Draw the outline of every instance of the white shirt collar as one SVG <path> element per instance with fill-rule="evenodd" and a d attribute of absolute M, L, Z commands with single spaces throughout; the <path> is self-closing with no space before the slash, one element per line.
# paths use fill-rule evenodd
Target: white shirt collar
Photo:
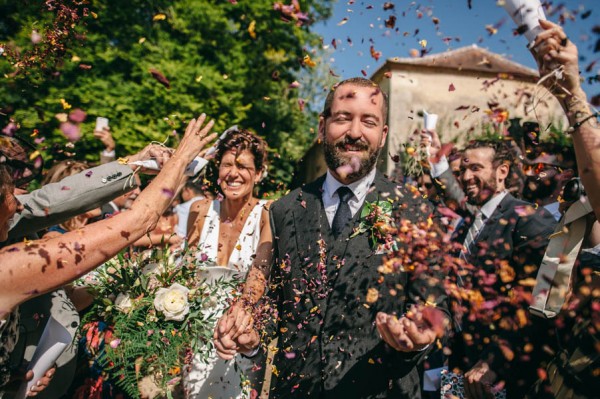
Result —
<path fill-rule="evenodd" d="M 350 184 L 346 185 L 340 182 L 333 176 L 328 169 L 323 186 L 324 193 L 324 197 L 327 196 L 327 200 L 339 202 L 337 191 L 339 187 L 346 186 L 352 190 L 356 202 L 362 204 L 374 180 L 376 172 L 376 168 L 373 168 L 367 175 L 356 181 Z"/>
<path fill-rule="evenodd" d="M 339 204 L 339 196 L 337 193 L 337 189 L 344 185 L 334 178 L 328 169 L 323 185 L 322 201 L 330 227 Z M 348 202 L 353 217 L 359 211 L 363 204 L 375 178 L 376 170 L 374 167 L 366 176 L 346 186 L 352 190 L 354 195 Z"/>
<path fill-rule="evenodd" d="M 505 190 L 495 195 L 483 205 L 481 206 L 480 211 L 486 219 L 490 218 L 498 206 L 508 193 L 509 191 Z"/>

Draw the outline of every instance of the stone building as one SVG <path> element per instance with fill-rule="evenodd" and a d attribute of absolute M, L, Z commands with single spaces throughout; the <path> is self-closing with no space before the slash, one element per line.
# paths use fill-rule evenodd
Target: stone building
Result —
<path fill-rule="evenodd" d="M 454 141 L 462 143 L 490 128 L 490 111 L 507 110 L 510 119 L 519 118 L 523 121 L 537 121 L 543 129 L 550 124 L 559 127 L 568 126 L 563 111 L 554 97 L 542 86 L 536 84 L 539 79 L 537 71 L 519 64 L 482 48 L 474 45 L 417 58 L 389 58 L 372 76 L 389 95 L 390 107 L 388 124 L 390 129 L 379 167 L 384 173 L 392 175 L 397 166 L 390 157 L 402 151 L 401 146 L 414 131 L 423 128 L 423 119 L 418 113 L 423 110 L 439 115 L 437 129 L 443 141 Z M 316 141 L 303 159 L 297 181 L 310 181 L 324 172 L 325 168 L 321 147 Z"/>

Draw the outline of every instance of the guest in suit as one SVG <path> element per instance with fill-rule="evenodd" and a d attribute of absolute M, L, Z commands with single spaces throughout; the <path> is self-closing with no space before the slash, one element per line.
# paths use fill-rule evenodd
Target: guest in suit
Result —
<path fill-rule="evenodd" d="M 353 78 L 340 83 L 329 92 L 319 123 L 319 138 L 323 142 L 328 172 L 315 181 L 284 196 L 270 207 L 275 262 L 270 272 L 269 294 L 278 308 L 278 319 L 275 328 L 279 349 L 274 358 L 269 398 L 369 398 L 373 397 L 420 398 L 419 377 L 414 365 L 425 355 L 424 349 L 434 342 L 436 334 L 429 325 L 417 331 L 416 322 L 404 314 L 411 304 L 444 301 L 443 288 L 427 286 L 425 275 L 414 279 L 404 272 L 384 277 L 377 271 L 383 260 L 380 244 L 372 241 L 368 233 L 353 235 L 354 228 L 359 225 L 361 210 L 366 201 L 389 200 L 400 218 L 416 221 L 426 219 L 432 210 L 420 195 L 392 182 L 376 171 L 375 165 L 388 133 L 386 96 L 374 82 L 361 78 Z M 215 344 L 221 355 L 227 357 L 237 352 L 247 352 L 259 345 L 259 335 L 256 329 L 241 335 L 232 344 L 227 336 L 219 335 L 217 330 Z"/>
<path fill-rule="evenodd" d="M 465 221 L 456 231 L 453 238 L 464 245 L 460 255 L 480 272 L 465 277 L 463 283 L 482 296 L 482 302 L 495 303 L 492 320 L 463 319 L 451 344 L 450 368 L 463 372 L 465 376 L 465 392 L 469 398 L 482 398 L 490 392 L 490 384 L 499 384 L 507 388 L 508 397 L 520 398 L 536 376 L 536 369 L 542 349 L 544 335 L 534 330 L 527 317 L 527 296 L 532 293 L 525 283 L 535 276 L 556 221 L 553 216 L 543 208 L 536 208 L 531 204 L 514 198 L 507 190 L 511 183 L 511 168 L 514 164 L 514 157 L 510 147 L 503 142 L 474 141 L 465 148 L 462 158 L 459 178 L 463 193 L 462 210 Z M 444 172 L 447 177 L 444 188 L 460 197 L 458 183 L 452 175 Z M 515 299 L 511 301 L 501 300 L 507 298 Z"/>
<path fill-rule="evenodd" d="M 581 247 L 590 246 L 580 252 L 577 258 L 578 263 L 566 283 L 554 278 L 550 282 L 553 287 L 551 291 L 569 289 L 561 309 L 556 316 L 557 345 L 553 349 L 554 355 L 527 398 L 597 398 L 599 390 L 598 372 L 600 368 L 600 325 L 598 321 L 600 298 L 598 294 L 600 287 L 600 226 L 596 220 L 589 232 L 589 227 L 592 223 L 586 215 L 586 236 Z M 579 58 L 576 45 L 568 39 L 562 27 L 551 22 L 540 20 L 543 31 L 536 38 L 532 52 L 538 63 L 541 76 L 550 76 L 544 82 L 549 90 L 556 96 L 563 108 L 571 126 L 568 131 L 573 139 L 581 181 L 572 181 L 564 187 L 562 208 L 566 209 L 583 194 L 581 182 L 585 184 L 587 199 L 581 202 L 592 207 L 597 220 L 600 216 L 600 199 L 599 192 L 600 176 L 597 165 L 600 153 L 597 141 L 600 131 L 597 112 L 587 103 L 586 93 L 582 89 L 578 62 Z M 560 260 L 562 269 L 573 261 L 572 252 Z M 578 229 L 566 223 L 568 236 L 577 237 Z M 563 71 L 558 77 L 551 74 L 556 70 Z M 576 246 L 566 244 L 573 251 Z M 547 252 L 554 248 L 551 242 Z M 562 237 L 556 236 L 557 242 Z M 539 317 L 538 322 L 545 320 Z"/>

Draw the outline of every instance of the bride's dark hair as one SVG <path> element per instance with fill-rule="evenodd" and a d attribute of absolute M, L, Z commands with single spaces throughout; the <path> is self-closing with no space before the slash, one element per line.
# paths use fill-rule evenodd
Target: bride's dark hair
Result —
<path fill-rule="evenodd" d="M 227 136 L 219 142 L 215 155 L 215 160 L 218 166 L 221 161 L 224 154 L 230 150 L 234 150 L 238 153 L 242 152 L 246 150 L 250 151 L 254 157 L 254 162 L 257 173 L 266 169 L 267 163 L 267 146 L 266 141 L 257 135 L 245 129 L 236 129 L 227 134 Z"/>

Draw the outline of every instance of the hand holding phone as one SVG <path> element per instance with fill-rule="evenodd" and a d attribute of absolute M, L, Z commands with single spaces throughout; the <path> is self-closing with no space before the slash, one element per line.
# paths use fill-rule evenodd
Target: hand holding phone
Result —
<path fill-rule="evenodd" d="M 94 131 L 101 131 L 109 126 L 109 121 L 107 118 L 103 117 L 97 117 Z"/>

